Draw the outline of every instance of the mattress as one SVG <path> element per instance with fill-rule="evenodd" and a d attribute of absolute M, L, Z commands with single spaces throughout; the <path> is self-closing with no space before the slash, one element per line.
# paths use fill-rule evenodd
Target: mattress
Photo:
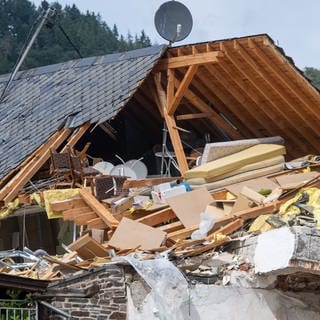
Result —
<path fill-rule="evenodd" d="M 238 169 L 246 165 L 265 160 L 278 156 L 286 154 L 285 147 L 281 145 L 269 144 L 259 144 L 231 155 L 215 160 L 187 171 L 183 174 L 185 179 L 199 178 L 203 178 L 207 180 L 224 174 Z"/>
<path fill-rule="evenodd" d="M 272 166 L 261 169 L 254 170 L 236 175 L 225 179 L 200 185 L 190 185 L 191 189 L 191 190 L 195 190 L 199 188 L 205 187 L 208 190 L 212 190 L 226 187 L 233 184 L 239 183 L 244 181 L 258 178 L 262 177 L 267 176 L 274 173 L 281 172 L 283 168 L 283 164 L 278 164 Z"/>
<path fill-rule="evenodd" d="M 198 178 L 191 179 L 187 180 L 187 182 L 193 185 L 199 185 L 211 182 L 213 182 L 228 178 L 236 175 L 239 174 L 263 168 L 268 167 L 275 165 L 280 164 L 284 165 L 285 161 L 284 156 L 280 156 L 274 157 L 269 159 L 257 162 L 247 165 L 244 166 L 240 168 L 226 173 L 215 177 L 210 179 Z"/>
<path fill-rule="evenodd" d="M 218 142 L 206 144 L 204 150 L 203 154 L 201 158 L 201 165 L 209 162 L 241 151 L 258 144 L 279 144 L 284 145 L 284 139 L 278 135 L 273 137 L 260 138 L 252 139 L 248 139 L 238 140 L 223 142 Z"/>

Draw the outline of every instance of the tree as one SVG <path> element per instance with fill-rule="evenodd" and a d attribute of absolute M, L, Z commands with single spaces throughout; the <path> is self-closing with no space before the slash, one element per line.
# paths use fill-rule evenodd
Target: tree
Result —
<path fill-rule="evenodd" d="M 152 45 L 150 40 L 142 30 L 140 37 L 132 37 L 129 31 L 127 38 L 119 34 L 117 26 L 113 25 L 112 29 L 102 19 L 100 15 L 92 12 L 81 13 L 79 9 L 74 5 L 62 7 L 57 1 L 50 5 L 58 11 L 58 23 L 70 38 L 74 46 L 80 50 L 82 57 L 102 55 L 139 48 Z M 43 8 L 37 8 L 28 0 L 0 0 L 0 73 L 10 72 L 17 61 L 23 47 L 29 40 L 39 22 Z M 43 27 L 27 57 L 22 68 L 28 68 L 57 63 L 73 59 L 80 58 L 71 44 L 62 32 L 58 25 L 50 29 Z"/>
<path fill-rule="evenodd" d="M 304 70 L 304 75 L 305 73 L 306 77 L 310 79 L 313 85 L 319 89 L 320 89 L 320 70 L 317 69 L 312 67 L 306 67 Z"/>

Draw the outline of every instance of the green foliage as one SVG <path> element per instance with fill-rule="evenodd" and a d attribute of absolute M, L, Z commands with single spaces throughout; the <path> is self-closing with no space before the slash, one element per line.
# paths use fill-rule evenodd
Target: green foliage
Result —
<path fill-rule="evenodd" d="M 317 69 L 312 67 L 306 67 L 304 70 L 304 74 L 310 79 L 314 86 L 320 89 L 320 70 Z"/>
<path fill-rule="evenodd" d="M 142 29 L 140 35 L 133 36 L 129 33 L 126 37 L 119 35 L 118 29 L 116 25 L 111 28 L 101 19 L 100 15 L 92 12 L 81 13 L 78 8 L 74 5 L 62 7 L 58 2 L 50 4 L 58 11 L 59 15 L 58 22 L 66 32 L 83 57 L 101 55 L 135 49 L 150 46 L 151 44 L 150 39 Z M 10 72 L 16 63 L 23 47 L 31 35 L 30 31 L 33 25 L 33 31 L 37 24 L 37 20 L 42 9 L 36 8 L 32 2 L 28 0 L 0 0 L 0 74 Z M 50 29 L 43 27 L 25 61 L 22 69 L 24 69 L 61 62 L 78 58 L 77 54 L 63 34 L 57 25 Z"/>
<path fill-rule="evenodd" d="M 5 309 L 0 312 L 0 320 L 4 320 L 8 319 L 13 320 L 30 320 L 33 318 L 30 318 L 28 310 L 32 305 L 33 307 L 31 296 L 31 294 L 26 294 L 23 300 L 18 300 L 22 294 L 20 290 L 8 289 L 6 291 L 7 296 L 11 298 L 13 300 L 0 301 L 0 309 Z M 19 310 L 15 312 L 14 309 L 16 308 L 26 308 L 26 310 L 22 310 L 22 311 Z"/>

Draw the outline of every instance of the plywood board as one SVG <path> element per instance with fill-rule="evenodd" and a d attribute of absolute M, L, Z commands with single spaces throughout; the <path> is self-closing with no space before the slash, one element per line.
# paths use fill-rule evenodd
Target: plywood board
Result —
<path fill-rule="evenodd" d="M 138 247 L 146 250 L 154 248 L 160 247 L 164 241 L 166 237 L 166 233 L 162 231 L 130 219 L 124 217 L 119 224 L 108 244 L 113 247 L 121 249 L 129 249 Z"/>
<path fill-rule="evenodd" d="M 278 185 L 269 179 L 262 177 L 264 178 L 260 178 L 249 180 L 239 183 L 227 186 L 226 189 L 236 196 L 238 197 L 243 187 L 245 186 L 257 192 L 258 192 L 262 189 L 271 189 L 272 191 L 277 188 L 278 188 Z"/>
<path fill-rule="evenodd" d="M 80 257 L 84 259 L 91 259 L 95 257 L 103 257 L 107 256 L 107 250 L 95 240 L 88 235 L 90 234 L 86 234 L 72 243 L 68 246 L 69 249 L 77 252 Z"/>
<path fill-rule="evenodd" d="M 205 211 L 207 206 L 214 201 L 210 193 L 204 188 L 201 188 L 194 191 L 189 192 L 173 197 L 168 198 L 167 201 L 170 206 L 176 215 L 186 228 L 198 225 L 200 222 L 200 213 Z"/>
<path fill-rule="evenodd" d="M 286 189 L 290 189 L 297 188 L 310 181 L 320 176 L 320 172 L 306 172 L 308 173 L 303 173 L 293 174 L 281 176 L 276 178 L 276 180 L 279 184 L 281 188 Z"/>

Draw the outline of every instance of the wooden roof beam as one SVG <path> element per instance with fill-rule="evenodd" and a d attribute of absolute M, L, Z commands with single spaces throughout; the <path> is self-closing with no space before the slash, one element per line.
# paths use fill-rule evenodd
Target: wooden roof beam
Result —
<path fill-rule="evenodd" d="M 178 87 L 174 96 L 171 102 L 171 105 L 168 106 L 168 114 L 172 116 L 175 112 L 185 93 L 192 80 L 198 69 L 198 65 L 194 65 L 189 67 L 183 79 Z"/>
<path fill-rule="evenodd" d="M 262 133 L 255 127 L 257 122 L 263 129 L 265 126 L 265 121 L 268 119 L 261 120 L 261 115 L 252 116 L 252 102 L 248 104 L 249 100 L 254 101 L 245 90 L 242 94 L 232 77 L 229 82 L 227 74 L 221 74 L 217 68 L 212 68 L 208 66 L 206 69 L 208 73 L 208 75 L 216 81 L 221 85 L 223 89 L 218 89 L 215 85 L 214 91 L 225 103 L 231 105 L 235 105 L 230 98 L 231 97 L 240 105 L 241 111 L 235 113 L 244 124 L 245 122 L 247 126 L 252 123 L 254 125 L 250 125 L 250 128 L 258 138 Z M 246 96 L 250 98 L 246 100 Z"/>
<path fill-rule="evenodd" d="M 155 68 L 155 72 L 164 71 L 168 69 L 173 69 L 192 66 L 193 65 L 201 65 L 209 63 L 216 63 L 218 60 L 218 58 L 223 56 L 223 54 L 219 51 L 213 51 L 211 52 L 199 53 L 188 55 L 184 55 L 176 57 L 171 57 L 163 59 L 160 60 L 158 64 Z"/>
<path fill-rule="evenodd" d="M 261 91 L 264 95 L 272 104 L 279 113 L 283 116 L 289 120 L 289 121 L 304 138 L 308 138 L 307 141 L 314 145 L 318 145 L 320 141 L 310 134 L 310 130 L 312 128 L 317 133 L 318 129 L 318 126 L 314 127 L 313 123 L 306 122 L 306 118 L 304 114 L 297 108 L 293 107 L 289 102 L 287 98 L 281 93 L 275 85 L 273 79 L 270 78 L 267 72 L 263 72 L 258 64 L 254 60 L 246 51 L 245 49 L 238 41 L 234 40 L 234 46 L 237 52 L 246 62 L 250 67 L 253 71 L 261 77 L 262 81 L 260 84 L 259 88 L 264 88 Z M 284 112 L 279 103 L 275 103 L 270 95 L 271 92 L 275 92 L 285 105 L 287 109 L 291 110 L 290 118 L 286 112 Z M 302 125 L 304 123 L 311 127 L 307 128 Z M 266 84 L 265 86 L 264 81 Z"/>
<path fill-rule="evenodd" d="M 228 105 L 219 95 L 220 91 L 216 86 L 211 85 L 211 82 L 207 81 L 205 77 L 203 82 L 200 75 L 194 78 L 193 84 L 200 94 L 213 104 L 215 109 L 220 113 L 224 115 L 239 131 L 243 136 L 252 137 L 254 133 L 250 129 L 243 125 L 243 123 L 246 123 L 246 120 L 242 120 L 242 123 L 235 115 L 232 110 L 233 104 Z M 242 117 L 242 112 L 241 115 Z M 243 118 L 246 119 L 248 118 Z"/>
<path fill-rule="evenodd" d="M 284 95 L 282 91 L 278 87 L 275 83 L 274 79 L 271 77 L 269 72 L 265 72 L 249 54 L 245 48 L 236 40 L 234 42 L 236 50 L 240 53 L 241 56 L 260 77 L 263 78 L 266 83 L 281 99 L 290 111 L 298 116 L 302 122 L 308 121 L 308 125 L 317 133 L 319 131 L 319 127 L 318 123 L 315 123 L 313 118 L 304 112 L 300 111 L 300 108 L 295 108 L 295 102 L 289 101 L 291 100 L 289 96 Z"/>
<path fill-rule="evenodd" d="M 174 79 L 173 75 L 172 70 L 168 70 L 168 72 L 167 95 L 162 87 L 161 82 L 161 74 L 159 73 L 156 75 L 155 80 L 156 87 L 159 99 L 162 106 L 164 119 L 165 119 L 170 137 L 175 153 L 178 163 L 181 175 L 182 174 L 189 169 L 188 165 L 181 140 L 178 130 L 174 128 L 176 128 L 176 123 L 174 117 L 169 115 L 167 111 L 167 105 L 169 105 L 174 95 Z"/>
<path fill-rule="evenodd" d="M 230 91 L 234 97 L 242 106 L 245 112 L 243 113 L 238 112 L 237 115 L 243 122 L 248 124 L 248 121 L 253 120 L 254 125 L 250 126 L 250 129 L 254 130 L 257 137 L 261 136 L 261 132 L 256 129 L 256 123 L 259 123 L 260 127 L 262 128 L 270 134 L 270 129 L 275 130 L 281 135 L 287 134 L 279 124 L 268 112 L 265 112 L 264 104 L 259 97 L 256 91 L 251 89 L 251 87 L 247 85 L 241 76 L 245 77 L 232 61 L 229 62 L 233 65 L 233 68 L 226 63 L 225 59 L 221 59 L 219 65 L 213 67 L 207 68 L 210 75 L 218 80 L 224 87 L 227 93 L 231 87 L 235 90 Z M 255 110 L 260 110 L 253 115 L 252 110 L 252 105 Z M 228 99 L 227 95 L 224 99 Z M 259 106 L 263 106 L 263 108 L 259 108 Z"/>
<path fill-rule="evenodd" d="M 237 49 L 232 51 L 223 44 L 222 44 L 224 52 L 228 60 L 232 62 L 234 66 L 238 69 L 257 91 L 268 103 L 269 107 L 278 112 L 283 117 L 287 120 L 287 115 L 273 100 L 270 96 L 270 89 L 265 87 L 261 88 L 261 82 L 257 83 L 256 79 L 252 76 L 251 66 L 247 67 L 241 63 L 238 62 L 235 57 L 239 54 L 241 58 L 241 56 Z M 301 124 L 296 123 L 293 127 L 292 133 L 296 134 L 300 134 L 300 136 L 304 136 L 303 129 L 299 128 Z M 299 145 L 304 152 L 308 152 L 307 151 L 306 143 L 300 143 Z M 287 129 L 286 127 L 282 127 L 284 133 Z M 295 143 L 298 144 L 298 141 Z"/>
<path fill-rule="evenodd" d="M 311 104 L 307 102 L 307 98 L 306 100 L 301 93 L 294 89 L 293 85 L 292 87 L 293 82 L 292 81 L 288 81 L 288 78 L 284 76 L 282 72 L 279 72 L 279 69 L 276 69 L 275 65 L 273 61 L 271 62 L 269 58 L 265 53 L 259 46 L 254 39 L 248 39 L 249 48 L 253 50 L 255 50 L 254 51 L 258 58 L 265 67 L 266 68 L 274 74 L 282 85 L 289 90 L 291 95 L 296 97 L 299 101 L 302 104 L 312 113 L 317 116 L 318 118 L 319 114 L 313 107 L 314 103 L 312 102 Z"/>
<path fill-rule="evenodd" d="M 230 138 L 235 139 L 240 139 L 243 137 L 242 136 L 238 130 L 236 129 L 226 121 L 208 105 L 192 91 L 188 89 L 185 94 L 185 98 L 188 100 L 196 107 L 202 112 L 208 113 L 206 112 L 208 112 L 212 114 L 209 119 L 211 120 L 227 134 Z M 179 80 L 177 80 L 177 85 L 179 85 Z"/>
<path fill-rule="evenodd" d="M 291 71 L 288 74 L 289 77 L 299 84 L 299 86 L 298 86 L 302 93 L 307 90 L 317 104 L 318 106 L 320 103 L 320 95 L 317 89 L 309 83 L 307 79 L 296 70 L 295 66 L 290 63 L 285 56 L 281 55 L 278 50 L 275 46 L 269 39 L 265 37 L 263 40 L 263 43 L 266 49 L 273 54 L 273 55 L 278 61 L 281 65 L 285 66 L 286 69 Z M 293 77 L 293 75 L 294 74 L 297 76 Z"/>

